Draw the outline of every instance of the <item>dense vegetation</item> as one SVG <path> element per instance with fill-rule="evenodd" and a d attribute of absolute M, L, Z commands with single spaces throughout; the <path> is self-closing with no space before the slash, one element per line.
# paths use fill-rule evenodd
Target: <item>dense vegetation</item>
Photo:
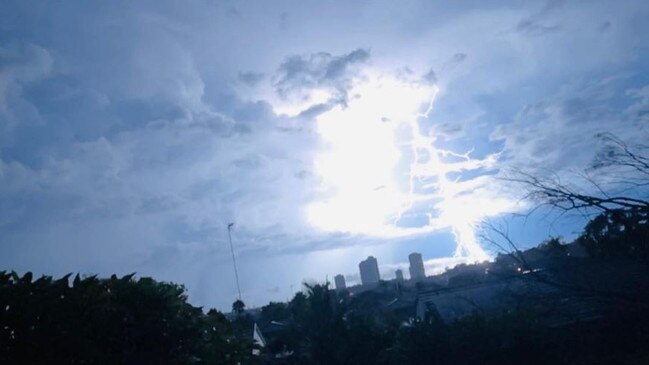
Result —
<path fill-rule="evenodd" d="M 149 278 L 135 279 L 133 275 L 100 279 L 94 276 L 83 278 L 66 276 L 57 280 L 47 276 L 34 280 L 30 272 L 20 277 L 15 273 L 0 272 L 0 364 L 193 364 L 221 364 L 250 363 L 252 342 L 235 337 L 232 326 L 222 313 L 212 310 L 207 313 L 187 303 L 184 287 L 173 284 L 157 282 Z"/>
<path fill-rule="evenodd" d="M 448 281 L 450 285 L 473 285 L 520 272 L 512 268 L 522 263 L 545 269 L 525 277 L 558 288 L 546 297 L 530 297 L 496 313 L 475 312 L 446 322 L 433 310 L 420 319 L 400 316 L 382 304 L 397 294 L 392 284 L 383 283 L 379 288 L 356 295 L 330 290 L 328 285 L 308 285 L 288 303 L 270 303 L 255 317 L 246 311 L 243 302 L 235 301 L 230 319 L 213 309 L 206 313 L 188 304 L 183 286 L 130 276 L 107 278 L 66 276 L 57 280 L 47 277 L 34 279 L 29 272 L 21 277 L 15 273 L 0 272 L 0 364 L 251 364 L 255 363 L 294 364 L 548 364 L 649 364 L 649 306 L 647 246 L 648 225 L 645 211 L 610 211 L 595 217 L 576 241 L 586 248 L 589 257 L 581 259 L 566 256 L 566 246 L 553 239 L 526 253 L 499 256 L 496 262 L 456 267 L 447 274 L 460 279 Z M 552 301 L 559 312 L 566 298 L 575 297 L 606 304 L 596 319 L 583 320 L 579 318 L 560 324 L 548 322 L 548 313 L 540 303 Z M 274 329 L 266 333 L 267 344 L 258 356 L 253 356 L 252 330 L 255 322 L 261 327 Z"/>
<path fill-rule="evenodd" d="M 496 262 L 476 265 L 463 265 L 452 270 L 455 285 L 473 285 L 517 273 L 508 263 L 513 262 L 515 267 L 526 264 L 531 269 L 544 269 L 525 276 L 532 284 L 541 283 L 553 291 L 518 299 L 518 305 L 505 308 L 496 314 L 474 313 L 446 323 L 433 311 L 424 318 L 404 322 L 380 304 L 383 291 L 379 289 L 351 297 L 347 293 L 328 290 L 326 285 L 307 286 L 307 295 L 298 294 L 289 304 L 272 303 L 262 309 L 261 321 L 288 320 L 289 327 L 274 338 L 267 350 L 293 349 L 295 354 L 279 363 L 308 364 L 538 364 L 644 364 L 649 362 L 649 300 L 648 271 L 646 251 L 649 225 L 644 212 L 614 212 L 602 213 L 590 223 L 576 241 L 588 250 L 589 258 L 574 258 L 567 255 L 567 248 L 557 238 L 549 240 L 538 247 L 523 253 L 501 256 Z M 596 318 L 570 317 L 567 300 L 577 297 L 581 307 L 598 309 Z M 565 312 L 570 320 L 560 323 L 550 320 L 551 311 Z M 477 274 L 485 272 L 485 268 L 490 269 L 491 275 Z M 526 297 L 524 292 L 515 293 Z"/>
<path fill-rule="evenodd" d="M 450 323 L 445 323 L 434 315 L 404 323 L 400 323 L 388 313 L 374 313 L 370 315 L 356 309 L 356 303 L 340 301 L 334 292 L 326 290 L 324 286 L 310 287 L 305 297 L 299 296 L 285 307 L 297 320 L 271 343 L 267 350 L 274 352 L 288 348 L 296 351 L 291 357 L 273 363 L 302 364 L 519 364 L 644 364 L 649 360 L 649 350 L 645 347 L 649 340 L 649 313 L 645 310 L 634 309 L 608 313 L 606 317 L 594 322 L 576 322 L 558 327 L 546 326 L 540 313 L 518 309 L 513 309 L 494 316 L 475 314 L 460 318 Z"/>

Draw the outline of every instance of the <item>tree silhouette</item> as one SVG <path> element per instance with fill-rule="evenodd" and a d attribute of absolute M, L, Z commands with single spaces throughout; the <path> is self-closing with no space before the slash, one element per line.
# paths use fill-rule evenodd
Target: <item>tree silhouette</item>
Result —
<path fill-rule="evenodd" d="M 232 311 L 237 314 L 242 314 L 245 310 L 245 304 L 241 299 L 237 299 L 232 305 Z"/>
<path fill-rule="evenodd" d="M 618 210 L 605 212 L 592 219 L 587 225 L 577 241 L 587 249 L 592 256 L 597 257 L 620 257 L 635 258 L 649 262 L 649 211 L 631 209 L 633 210 Z"/>
<path fill-rule="evenodd" d="M 597 212 L 610 212 L 622 210 L 632 210 L 649 212 L 649 201 L 646 195 L 649 187 L 649 145 L 641 144 L 630 146 L 615 136 L 609 133 L 604 133 L 597 136 L 605 144 L 588 169 L 579 175 L 580 180 L 584 181 L 587 188 L 564 182 L 558 177 L 543 177 L 519 170 L 513 171 L 505 180 L 522 185 L 527 192 L 525 198 L 536 202 L 541 206 L 545 205 L 558 209 L 563 212 L 576 211 L 587 213 L 593 210 Z"/>
<path fill-rule="evenodd" d="M 114 275 L 107 279 L 100 279 L 95 276 L 85 277 L 67 275 L 57 280 L 44 276 L 35 280 L 30 272 L 20 277 L 15 273 L 0 272 L 0 364 L 177 364 L 212 363 L 232 364 L 249 361 L 251 344 L 235 337 L 230 324 L 221 313 L 213 310 L 206 315 L 198 308 L 188 304 L 184 287 L 170 283 L 158 282 L 150 278 L 135 278 L 133 274 L 119 278 Z"/>

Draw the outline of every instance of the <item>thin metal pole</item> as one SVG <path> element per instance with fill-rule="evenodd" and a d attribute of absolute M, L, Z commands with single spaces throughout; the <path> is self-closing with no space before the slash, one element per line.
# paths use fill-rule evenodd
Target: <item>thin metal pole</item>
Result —
<path fill-rule="evenodd" d="M 238 274 L 235 256 L 233 248 L 231 233 L 231 229 L 234 224 L 235 223 L 229 223 L 227 227 L 228 229 L 228 234 L 232 257 L 235 276 L 238 292 L 238 298 L 241 302 L 242 299 L 240 287 Z"/>

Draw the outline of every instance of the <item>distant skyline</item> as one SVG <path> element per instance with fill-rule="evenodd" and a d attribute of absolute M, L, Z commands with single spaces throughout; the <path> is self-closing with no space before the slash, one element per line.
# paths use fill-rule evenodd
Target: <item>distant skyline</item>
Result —
<path fill-rule="evenodd" d="M 350 285 L 358 285 L 373 284 L 382 280 L 388 280 L 399 279 L 398 271 L 402 275 L 401 279 L 404 279 L 403 274 L 404 269 L 409 272 L 408 280 L 414 280 L 426 278 L 429 274 L 426 271 L 423 258 L 420 253 L 414 252 L 408 255 L 408 262 L 394 266 L 388 266 L 390 269 L 383 270 L 383 273 L 375 271 L 375 265 L 377 270 L 382 266 L 377 258 L 370 256 L 359 262 L 357 273 L 337 274 L 334 278 L 335 288 L 339 290 L 339 283 L 343 285 L 341 287 L 346 286 L 348 281 Z M 446 268 L 450 268 L 459 263 L 466 262 L 461 258 L 447 258 L 444 260 L 430 260 L 427 264 L 431 267 L 429 275 L 435 275 L 440 273 Z"/>
<path fill-rule="evenodd" d="M 488 259 L 495 249 L 480 240 L 479 222 L 486 220 L 505 221 L 515 241 L 528 248 L 553 234 L 573 238 L 585 221 L 577 216 L 559 220 L 542 210 L 522 220 L 510 216 L 530 209 L 521 191 L 500 179 L 511 168 L 546 176 L 553 173 L 566 179 L 589 167 L 601 145 L 596 134 L 608 131 L 631 143 L 646 140 L 649 118 L 649 10 L 648 1 L 398 1 L 317 2 L 313 1 L 136 1 L 52 1 L 10 0 L 0 3 L 0 269 L 60 276 L 69 272 L 141 275 L 186 285 L 191 304 L 228 310 L 237 295 L 227 230 L 230 222 L 243 300 L 250 306 L 286 299 L 306 280 L 322 282 L 339 274 L 356 283 L 358 262 L 371 255 L 378 259 L 380 275 L 389 278 L 408 267 L 408 253 L 421 252 L 428 276 L 459 261 Z"/>

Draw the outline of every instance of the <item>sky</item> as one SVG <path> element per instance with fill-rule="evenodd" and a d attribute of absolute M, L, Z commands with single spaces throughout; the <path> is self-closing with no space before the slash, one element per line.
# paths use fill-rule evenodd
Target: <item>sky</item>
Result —
<path fill-rule="evenodd" d="M 371 254 L 378 259 L 383 278 L 393 277 L 395 268 L 405 268 L 409 252 L 422 252 L 429 273 L 460 262 L 487 259 L 495 252 L 480 238 L 480 222 L 495 220 L 505 223 L 523 248 L 555 234 L 571 238 L 584 226 L 580 219 L 551 220 L 545 215 L 533 215 L 523 220 L 511 217 L 529 211 L 531 204 L 501 176 L 516 168 L 542 176 L 568 174 L 587 169 L 602 146 L 598 133 L 610 132 L 630 143 L 645 141 L 649 119 L 649 5 L 647 1 L 188 1 L 76 1 L 54 2 L 11 0 L 0 3 L 0 269 L 58 276 L 71 272 L 102 275 L 131 273 L 186 285 L 191 303 L 227 310 L 237 294 L 226 226 L 234 221 L 232 232 L 244 302 L 251 306 L 287 299 L 306 281 L 322 282 L 342 272 L 351 284 L 358 280 L 358 262 Z"/>

